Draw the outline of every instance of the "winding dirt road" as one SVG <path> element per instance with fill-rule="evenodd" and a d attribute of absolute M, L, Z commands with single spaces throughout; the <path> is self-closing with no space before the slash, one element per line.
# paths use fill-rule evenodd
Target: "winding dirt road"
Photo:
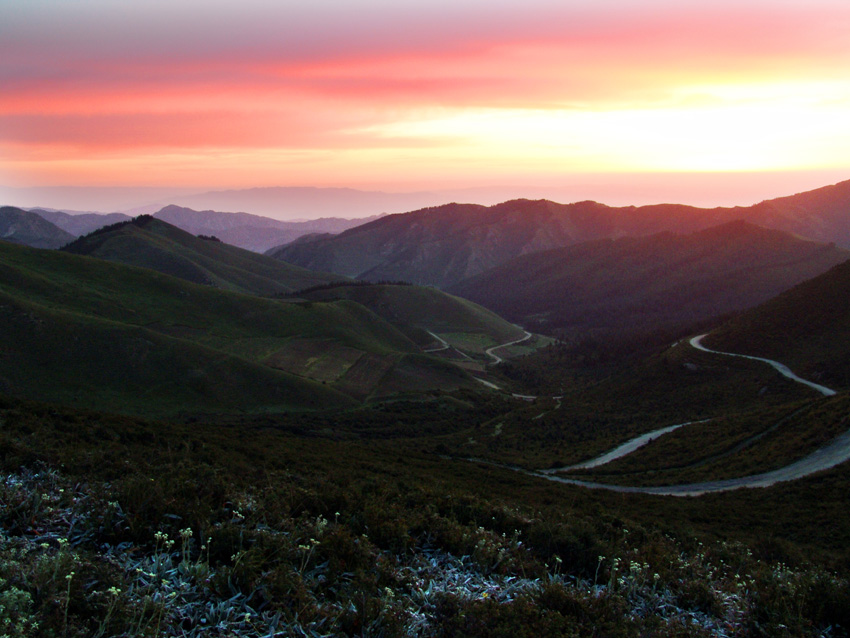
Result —
<path fill-rule="evenodd" d="M 485 354 L 486 354 L 493 359 L 493 364 L 497 364 L 503 362 L 502 358 L 495 354 L 495 350 L 511 346 L 529 340 L 533 336 L 530 332 L 523 330 L 525 334 L 522 338 L 506 343 L 491 347 L 485 350 Z"/>
<path fill-rule="evenodd" d="M 442 338 L 436 334 L 429 330 L 425 330 L 442 345 L 440 347 L 434 348 L 423 349 L 422 351 L 426 353 L 430 353 L 444 351 L 450 349 L 450 344 Z"/>
<path fill-rule="evenodd" d="M 831 442 L 805 457 L 782 468 L 772 471 L 744 477 L 699 483 L 668 486 L 646 487 L 622 486 L 578 480 L 556 475 L 564 470 L 596 467 L 627 455 L 653 439 L 687 425 L 705 421 L 694 421 L 670 426 L 653 431 L 631 440 L 596 458 L 572 466 L 534 471 L 503 464 L 494 463 L 480 459 L 467 459 L 476 462 L 481 462 L 555 482 L 623 493 L 634 493 L 671 496 L 697 496 L 708 493 L 724 492 L 744 488 L 760 488 L 772 486 L 777 483 L 796 480 L 833 467 L 850 460 L 850 430 L 840 435 Z M 826 396 L 834 396 L 837 391 L 798 377 L 786 366 L 770 359 L 711 350 L 700 344 L 705 334 L 690 339 L 690 345 L 699 350 L 719 355 L 740 357 L 765 362 L 788 378 L 812 388 Z"/>
<path fill-rule="evenodd" d="M 536 472 L 527 472 L 528 474 L 545 478 L 549 480 L 591 488 L 628 493 L 636 493 L 675 496 L 697 496 L 708 493 L 729 491 L 741 488 L 759 488 L 772 486 L 777 483 L 796 480 L 820 471 L 832 468 L 850 459 L 850 430 L 808 456 L 780 469 L 755 475 L 731 479 L 682 485 L 655 487 L 638 487 L 620 486 L 582 481 Z"/>
<path fill-rule="evenodd" d="M 701 344 L 702 339 L 707 336 L 707 333 L 691 338 L 690 345 L 699 350 L 710 353 L 742 358 L 764 362 L 770 365 L 785 377 L 814 389 L 825 396 L 832 396 L 836 394 L 836 391 L 816 383 L 801 378 L 795 374 L 785 365 L 773 360 L 759 357 L 719 351 L 709 349 Z"/>
<path fill-rule="evenodd" d="M 604 465 L 629 454 L 642 447 L 658 437 L 676 430 L 684 426 L 693 424 L 706 422 L 711 419 L 687 422 L 673 425 L 658 429 L 642 435 L 628 441 L 610 451 L 590 460 L 569 466 L 541 470 L 540 473 L 547 474 L 554 474 L 571 470 L 595 468 Z"/>

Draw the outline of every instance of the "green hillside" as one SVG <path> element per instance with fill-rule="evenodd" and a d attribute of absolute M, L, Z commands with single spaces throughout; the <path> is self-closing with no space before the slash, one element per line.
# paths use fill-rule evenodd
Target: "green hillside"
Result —
<path fill-rule="evenodd" d="M 73 398 L 76 405 L 120 411 L 157 414 L 198 411 L 272 410 L 346 406 L 356 400 L 399 392 L 396 376 L 408 378 L 412 367 L 416 382 L 404 389 L 415 391 L 468 385 L 467 376 L 454 366 L 417 355 L 420 349 L 396 329 L 364 307 L 350 301 L 293 303 L 222 291 L 142 269 L 69 254 L 1 244 L 0 249 L 0 341 L 2 345 L 1 383 L 5 391 L 21 396 L 63 401 Z"/>
<path fill-rule="evenodd" d="M 710 333 L 702 343 L 713 349 L 770 358 L 786 364 L 795 372 L 809 379 L 837 389 L 850 387 L 850 261 L 846 261 L 823 274 L 799 285 L 753 309 L 736 317 Z"/>
<path fill-rule="evenodd" d="M 77 240 L 63 249 L 69 252 L 151 269 L 199 284 L 204 284 L 227 290 L 264 295 L 290 291 L 341 279 L 338 275 L 316 272 L 288 264 L 209 238 L 197 237 L 166 222 L 144 215 L 133 220 L 103 228 Z"/>
<path fill-rule="evenodd" d="M 524 335 L 524 331 L 490 311 L 472 302 L 443 292 L 436 288 L 394 284 L 357 284 L 323 287 L 302 293 L 298 295 L 315 300 L 349 299 L 363 305 L 404 332 L 414 341 L 426 348 L 440 347 L 432 335 L 437 335 L 455 348 L 471 355 L 481 355 L 484 348 L 518 339 Z"/>

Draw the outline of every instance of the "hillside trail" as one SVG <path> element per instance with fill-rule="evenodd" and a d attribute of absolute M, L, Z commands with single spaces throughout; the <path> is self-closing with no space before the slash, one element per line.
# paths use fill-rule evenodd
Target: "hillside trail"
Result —
<path fill-rule="evenodd" d="M 600 456 L 585 462 L 564 468 L 557 468 L 541 470 L 528 470 L 514 466 L 496 463 L 480 459 L 467 459 L 474 462 L 484 463 L 523 473 L 527 475 L 560 483 L 579 486 L 592 489 L 600 489 L 622 493 L 633 493 L 670 496 L 698 496 L 703 494 L 724 492 L 742 488 L 763 488 L 782 482 L 797 480 L 818 472 L 832 468 L 850 459 L 850 431 L 841 434 L 831 442 L 803 458 L 782 468 L 750 476 L 698 483 L 648 487 L 623 486 L 585 481 L 559 476 L 555 473 L 571 469 L 597 467 L 628 454 L 657 437 L 687 425 L 705 421 L 696 421 L 669 426 L 637 437 Z M 834 396 L 837 391 L 798 377 L 787 366 L 770 359 L 711 350 L 700 344 L 706 334 L 693 337 L 689 343 L 696 349 L 715 354 L 747 358 L 766 363 L 788 378 L 812 388 L 826 396 Z"/>
<path fill-rule="evenodd" d="M 441 337 L 429 330 L 425 331 L 441 344 L 440 347 L 423 349 L 422 351 L 426 353 L 430 353 L 444 351 L 450 349 L 450 344 Z"/>
<path fill-rule="evenodd" d="M 544 474 L 554 474 L 572 470 L 596 468 L 628 455 L 659 437 L 687 425 L 706 422 L 712 419 L 685 422 L 657 429 L 634 438 L 607 452 L 590 460 L 568 466 L 539 470 Z"/>
<path fill-rule="evenodd" d="M 508 347 L 531 339 L 533 334 L 523 329 L 524 335 L 522 338 L 494 346 L 485 350 L 485 354 L 486 354 L 493 359 L 492 364 L 498 364 L 504 361 L 502 358 L 495 354 L 495 350 Z"/>
<path fill-rule="evenodd" d="M 701 344 L 702 339 L 707 336 L 707 333 L 692 338 L 689 343 L 693 348 L 709 353 L 742 358 L 764 362 L 770 365 L 785 377 L 814 389 L 825 396 L 834 396 L 836 391 L 819 384 L 803 379 L 795 374 L 785 365 L 773 360 L 765 358 L 713 350 L 706 347 Z"/>

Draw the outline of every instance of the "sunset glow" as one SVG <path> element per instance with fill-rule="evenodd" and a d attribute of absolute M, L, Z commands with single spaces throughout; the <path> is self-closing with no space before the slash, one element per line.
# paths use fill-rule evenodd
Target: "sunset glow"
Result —
<path fill-rule="evenodd" d="M 850 4 L 833 0 L 675 3 L 670 0 L 401 2 L 376 0 L 271 3 L 254 0 L 238 3 L 11 0 L 0 8 L 0 184 L 9 186 L 54 185 L 147 185 L 241 187 L 272 185 L 365 186 L 393 189 L 485 184 L 509 178 L 517 183 L 553 183 L 574 174 L 777 171 L 777 195 L 783 194 L 781 172 L 850 170 L 850 37 Z"/>

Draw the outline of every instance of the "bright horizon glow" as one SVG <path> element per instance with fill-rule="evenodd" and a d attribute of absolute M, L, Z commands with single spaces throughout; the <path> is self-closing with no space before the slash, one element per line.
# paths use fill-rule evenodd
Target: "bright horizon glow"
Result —
<path fill-rule="evenodd" d="M 182 2 L 117 3 L 104 0 L 13 0 L 0 7 L 0 182 L 10 187 L 63 185 L 234 188 L 280 185 L 343 186 L 389 190 L 486 185 L 503 182 L 557 185 L 581 175 L 744 173 L 775 172 L 778 196 L 789 173 L 823 171 L 850 176 L 850 84 L 846 71 L 850 62 L 850 5 L 836 0 L 678 3 L 668 0 L 437 2 L 323 1 L 312 4 L 247 0 L 241 4 Z"/>

